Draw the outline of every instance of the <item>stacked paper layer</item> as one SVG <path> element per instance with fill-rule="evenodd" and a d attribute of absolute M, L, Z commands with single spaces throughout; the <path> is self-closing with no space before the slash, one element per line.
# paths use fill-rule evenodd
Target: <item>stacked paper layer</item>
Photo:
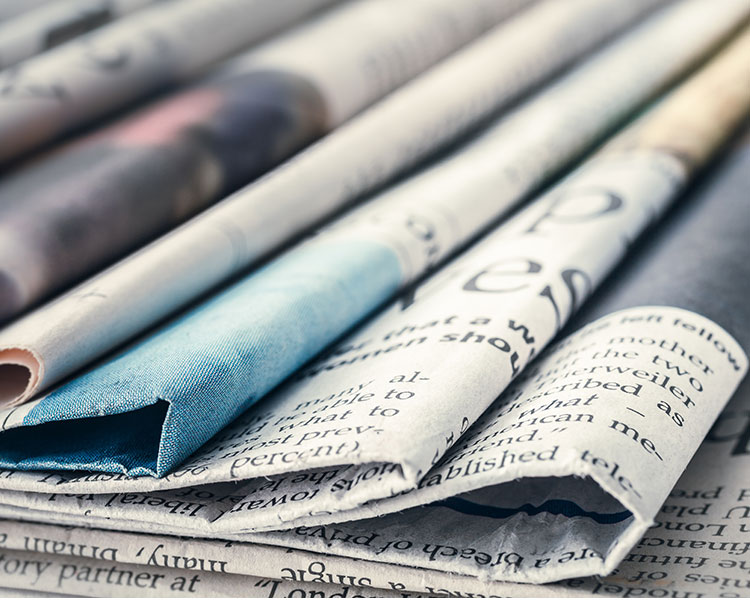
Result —
<path fill-rule="evenodd" d="M 747 417 L 750 328 L 747 186 L 750 182 L 750 1 L 490 0 L 363 0 L 296 3 L 176 0 L 102 3 L 68 0 L 9 12 L 0 26 L 0 157 L 8 166 L 0 178 L 0 580 L 3 595 L 336 597 L 741 595 L 747 590 Z"/>

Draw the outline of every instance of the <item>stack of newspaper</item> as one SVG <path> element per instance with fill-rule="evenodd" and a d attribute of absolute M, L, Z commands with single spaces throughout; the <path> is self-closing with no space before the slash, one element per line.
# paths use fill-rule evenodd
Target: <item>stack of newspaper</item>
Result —
<path fill-rule="evenodd" d="M 0 567 L 2 595 L 345 597 L 503 596 L 727 597 L 750 595 L 750 384 L 744 382 L 750 348 L 750 204 L 750 0 L 305 0 L 61 0 L 0 3 Z"/>

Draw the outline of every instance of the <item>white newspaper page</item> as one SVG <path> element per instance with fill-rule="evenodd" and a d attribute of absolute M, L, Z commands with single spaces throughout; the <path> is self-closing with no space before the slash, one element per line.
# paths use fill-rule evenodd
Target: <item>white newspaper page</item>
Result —
<path fill-rule="evenodd" d="M 746 595 L 748 586 L 747 557 L 750 547 L 747 537 L 750 491 L 745 482 L 750 459 L 750 383 L 744 383 L 718 419 L 693 460 L 670 494 L 645 535 L 627 552 L 613 571 L 604 579 L 572 578 L 551 586 L 526 586 L 485 580 L 437 570 L 452 551 L 448 534 L 453 523 L 443 515 L 434 515 L 443 526 L 431 542 L 424 542 L 428 553 L 435 550 L 438 560 L 421 569 L 376 561 L 332 557 L 330 545 L 319 554 L 298 550 L 238 542 L 180 538 L 8 521 L 0 522 L 0 548 L 80 557 L 98 561 L 115 560 L 119 562 L 221 573 L 237 573 L 301 583 L 333 583 L 433 595 L 445 593 L 459 597 L 502 595 L 527 596 L 584 595 L 627 597 L 649 597 L 666 590 L 678 597 Z M 347 528 L 333 527 L 299 530 L 312 538 L 327 533 L 331 546 L 349 539 L 349 545 L 385 546 L 382 525 L 375 530 L 357 536 Z M 487 517 L 462 513 L 459 527 L 486 527 Z M 413 531 L 396 541 L 401 548 L 414 541 Z M 575 561 L 561 553 L 562 565 Z M 471 551 L 465 547 L 460 549 L 465 557 Z M 26 581 L 35 586 L 34 577 Z"/>
<path fill-rule="evenodd" d="M 747 368 L 747 357 L 733 338 L 714 323 L 687 311 L 665 307 L 643 307 L 622 311 L 595 321 L 551 349 L 522 376 L 421 481 L 417 491 L 367 506 L 373 514 L 391 513 L 376 519 L 334 525 L 341 532 L 335 537 L 330 527 L 298 527 L 290 533 L 267 534 L 278 542 L 330 553 L 334 547 L 352 556 L 434 568 L 501 580 L 542 582 L 583 575 L 609 573 L 643 534 Z M 396 512 L 415 505 L 428 505 L 405 512 Z"/>
<path fill-rule="evenodd" d="M 4 551 L 0 556 L 0 569 L 4 586 L 44 594 L 101 597 L 105 596 L 128 597 L 197 597 L 253 597 L 258 598 L 320 597 L 358 598 L 377 597 L 394 598 L 406 597 L 401 592 L 360 587 L 352 584 L 320 582 L 295 582 L 213 572 L 127 564 L 81 557 L 18 551 Z"/>
<path fill-rule="evenodd" d="M 483 580 L 542 582 L 610 572 L 645 533 L 658 509 L 747 369 L 747 356 L 729 331 L 695 311 L 669 306 L 633 306 L 595 320 L 536 358 L 548 342 L 621 257 L 637 235 L 664 210 L 750 107 L 745 36 L 618 140 L 517 215 L 469 253 L 298 374 L 295 379 L 214 440 L 181 469 L 159 483 L 173 489 L 153 491 L 148 480 L 131 480 L 117 475 L 2 472 L 4 516 L 206 537 L 237 538 L 343 556 L 464 574 Z M 243 536 L 242 532 L 289 529 Z M 492 400 L 516 378 L 495 404 Z"/>
<path fill-rule="evenodd" d="M 10 473 L 3 481 L 2 503 L 42 511 L 86 515 L 125 521 L 146 520 L 181 531 L 234 532 L 315 524 L 378 514 L 377 504 L 355 511 L 366 502 L 412 490 L 505 387 L 559 330 L 563 323 L 624 253 L 630 241 L 669 205 L 689 175 L 687 166 L 662 148 L 663 141 L 653 133 L 649 139 L 660 150 L 606 150 L 523 211 L 424 289 L 420 300 L 405 307 L 401 302 L 320 360 L 214 440 L 180 470 L 158 481 L 158 486 L 183 488 L 153 493 L 154 481 L 107 474 L 56 474 Z M 740 41 L 635 128 L 648 133 L 655 126 L 666 136 L 684 121 L 714 123 L 707 143 L 710 147 L 747 109 L 750 91 L 734 69 L 746 69 Z M 700 127 L 682 146 L 698 148 L 693 164 L 708 151 L 699 142 Z M 686 114 L 682 107 L 698 100 L 703 110 Z M 222 479 L 228 482 L 209 488 L 196 486 Z M 686 448 L 694 448 L 700 440 L 689 438 Z M 66 493 L 85 492 L 79 497 L 59 493 L 63 485 Z M 390 500 L 395 511 L 399 500 Z"/>
<path fill-rule="evenodd" d="M 395 592 L 436 595 L 446 593 L 463 596 L 478 595 L 537 595 L 542 594 L 527 585 L 482 581 L 476 578 L 437 571 L 364 560 L 354 561 L 348 558 L 245 542 L 188 538 L 118 531 L 107 531 L 69 525 L 55 525 L 17 521 L 0 521 L 0 548 L 44 555 L 85 558 L 94 561 L 115 561 L 119 563 L 200 571 L 219 574 L 237 574 L 252 575 L 259 578 L 310 584 L 326 584 L 389 590 Z M 29 577 L 25 583 L 36 586 L 35 577 Z"/>

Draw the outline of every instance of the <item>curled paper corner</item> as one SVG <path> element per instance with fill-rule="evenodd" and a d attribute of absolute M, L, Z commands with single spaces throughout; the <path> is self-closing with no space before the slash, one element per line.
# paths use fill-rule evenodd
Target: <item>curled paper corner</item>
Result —
<path fill-rule="evenodd" d="M 28 401 L 38 389 L 41 381 L 44 367 L 41 359 L 35 352 L 22 348 L 6 348 L 0 350 L 0 409 L 18 406 Z"/>

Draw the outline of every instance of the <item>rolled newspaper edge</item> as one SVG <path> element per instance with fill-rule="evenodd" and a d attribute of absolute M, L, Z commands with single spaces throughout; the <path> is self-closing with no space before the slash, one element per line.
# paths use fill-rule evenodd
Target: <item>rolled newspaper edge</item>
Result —
<path fill-rule="evenodd" d="M 686 82 L 677 93 L 667 96 L 648 113 L 624 132 L 605 146 L 604 151 L 620 152 L 643 147 L 650 147 L 676 157 L 690 170 L 702 169 L 710 162 L 750 111 L 750 80 L 743 78 L 732 80 L 730 74 L 748 73 L 747 63 L 750 56 L 750 26 L 745 26 L 711 62 Z M 705 108 L 696 110 L 702 104 Z"/>
<path fill-rule="evenodd" d="M 47 364 L 56 362 L 57 357 L 49 357 L 43 348 L 32 343 L 23 344 L 19 339 L 19 343 L 0 345 L 0 381 L 7 375 L 5 367 L 10 366 L 15 374 L 16 384 L 11 387 L 16 391 L 15 395 L 8 391 L 4 393 L 0 392 L 0 409 L 17 406 L 26 402 L 36 394 L 51 386 L 75 370 L 66 365 Z M 408 105 L 411 97 L 419 95 L 420 86 L 428 90 L 436 85 L 432 82 L 440 82 L 444 71 L 455 71 L 457 66 L 472 64 L 472 57 L 476 56 L 480 63 L 490 46 L 485 38 L 479 40 L 459 53 L 447 60 L 444 65 L 437 65 L 423 75 L 425 84 L 421 84 L 419 79 L 410 84 L 408 88 L 400 91 L 391 101 L 387 100 L 382 109 L 383 114 L 388 114 L 391 105 Z M 126 270 L 130 264 L 131 270 L 130 275 L 137 272 L 139 283 L 143 280 L 144 268 L 148 268 L 147 261 L 144 256 L 151 248 L 155 254 L 169 245 L 170 237 L 175 237 L 190 227 L 198 229 L 203 225 L 203 231 L 210 231 L 209 236 L 215 239 L 217 226 L 211 227 L 211 219 L 216 217 L 222 210 L 228 213 L 232 210 L 232 198 L 236 206 L 239 197 L 243 194 L 247 194 L 256 188 L 248 188 L 239 191 L 225 201 L 224 206 L 219 205 L 214 208 L 212 213 L 201 216 L 185 225 L 179 230 L 171 233 L 163 239 L 158 240 L 138 253 L 142 257 L 127 257 L 120 263 Z M 473 103 L 482 104 L 481 108 L 473 108 L 474 113 L 458 128 L 459 132 L 468 129 L 492 111 L 508 105 L 511 101 L 520 96 L 532 85 L 539 82 L 532 76 L 529 81 L 525 82 L 511 93 L 496 91 L 494 101 L 483 97 Z M 81 294 L 83 287 L 74 289 L 55 300 L 49 305 L 31 313 L 17 322 L 25 324 L 30 321 L 45 322 L 49 323 L 49 319 L 53 314 L 56 321 L 61 307 L 64 311 L 67 305 L 75 313 L 77 309 L 71 301 L 72 296 Z M 608 33 L 602 38 L 592 41 L 589 47 L 581 48 L 581 51 L 595 47 L 653 10 L 655 6 L 648 2 L 642 2 L 629 12 L 623 14 L 620 19 L 608 24 Z M 29 356 L 33 356 L 34 360 L 25 362 L 22 368 L 28 372 L 25 386 L 21 384 L 22 377 L 18 363 L 5 363 L 7 356 L 16 356 L 6 354 L 6 350 L 19 350 L 27 352 Z M 87 342 L 81 343 L 82 351 L 87 357 L 83 363 L 76 364 L 76 368 L 82 367 L 125 340 L 121 338 L 115 343 L 110 345 L 102 351 L 97 351 L 91 356 L 91 347 L 98 347 L 99 341 L 92 344 Z M 295 163 L 290 162 L 288 166 L 276 175 L 272 173 L 261 185 L 272 186 L 275 178 L 281 179 L 286 176 L 286 171 L 292 168 Z M 56 344 L 66 337 L 70 327 L 61 327 L 59 331 L 52 335 L 46 336 Z M 501 23 L 491 33 L 487 34 L 488 38 L 492 36 L 505 35 L 505 27 L 513 27 L 515 21 L 511 21 L 507 24 Z M 311 159 L 315 152 L 325 152 L 312 147 L 308 152 L 299 158 L 309 164 Z M 542 3 L 535 9 L 541 12 L 550 12 L 555 8 L 554 3 Z M 82 285 L 90 287 L 90 282 L 114 272 L 118 267 L 117 263 L 110 270 L 96 276 Z M 233 245 L 236 241 L 241 245 L 248 243 L 243 240 L 236 240 L 234 236 L 244 235 L 244 232 L 232 232 L 231 241 Z M 733 9 L 728 13 L 735 22 L 731 27 L 736 27 L 736 19 L 742 11 Z M 373 115 L 372 120 L 377 121 L 379 112 L 377 105 L 368 112 Z M 352 123 L 351 128 L 358 127 L 364 120 L 372 118 L 364 114 L 357 124 Z M 131 338 L 145 327 L 140 323 L 130 334 Z M 534 14 L 526 15 L 522 14 L 518 17 L 519 25 Z M 207 280 L 209 283 L 199 283 L 206 289 L 217 282 L 214 280 Z M 76 316 L 71 320 L 66 317 L 62 322 L 69 324 L 79 320 Z M 150 308 L 147 312 L 154 321 L 154 310 Z M 728 33 L 725 29 L 717 38 L 722 38 Z M 718 44 L 718 39 L 714 38 L 708 45 Z M 187 295 L 196 295 L 196 291 L 191 288 Z M 552 72 L 558 72 L 560 65 L 552 67 Z M 160 312 L 156 317 L 162 317 L 170 311 Z M 452 140 L 458 133 L 444 136 Z M 319 145 L 319 149 L 325 148 L 326 140 Z M 337 199 L 334 204 L 343 204 L 343 199 Z M 421 132 L 415 132 L 414 137 L 418 138 Z M 373 186 L 378 182 L 375 177 L 372 182 Z M 488 95 L 483 89 L 477 96 L 481 94 Z M 445 142 L 441 141 L 435 145 L 440 146 Z M 569 62 L 575 57 L 570 57 L 565 63 Z M 332 210 L 336 206 L 332 206 L 325 210 Z M 174 244 L 166 249 L 178 247 Z M 138 306 L 143 306 L 138 299 Z M 8 327 L 16 327 L 15 323 Z M 227 274 L 222 274 L 219 280 Z M 38 332 L 42 330 L 35 326 Z M 11 386 L 5 386 L 9 391 Z M 264 188 L 260 187 L 260 194 Z M 136 267 L 132 268 L 135 261 Z M 87 320 L 91 321 L 90 315 Z"/>
<path fill-rule="evenodd" d="M 22 404 L 32 396 L 43 378 L 44 364 L 40 357 L 30 349 L 20 348 L 9 348 L 0 350 L 0 405 L 11 408 Z"/>

